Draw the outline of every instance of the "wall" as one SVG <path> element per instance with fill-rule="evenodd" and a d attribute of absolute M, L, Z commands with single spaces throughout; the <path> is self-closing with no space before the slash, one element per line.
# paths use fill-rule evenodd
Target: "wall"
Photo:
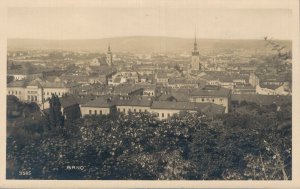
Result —
<path fill-rule="evenodd" d="M 100 115 L 100 111 L 102 111 L 102 115 L 106 115 L 110 114 L 111 111 L 110 108 L 106 108 L 94 107 L 80 107 L 81 112 L 82 116 L 89 115 L 95 115 L 95 110 L 97 113 L 97 115 Z M 93 114 L 90 114 L 90 109 L 92 111 L 91 113 Z"/>
<path fill-rule="evenodd" d="M 116 110 L 122 113 L 128 114 L 129 111 L 134 112 L 134 108 L 136 111 L 137 112 L 141 112 L 139 111 L 143 112 L 148 111 L 148 112 L 150 111 L 150 107 L 140 106 L 117 106 L 116 108 L 118 109 Z"/>
<path fill-rule="evenodd" d="M 7 90 L 7 95 L 12 95 L 16 96 L 19 100 L 24 101 L 25 99 L 25 89 L 21 87 L 8 87 Z"/>
<path fill-rule="evenodd" d="M 225 113 L 228 113 L 229 111 L 229 98 L 225 97 L 212 97 L 210 96 L 206 97 L 202 96 L 204 97 L 200 97 L 196 96 L 198 97 L 191 97 L 188 99 L 192 102 L 202 103 L 206 103 L 208 102 L 213 103 L 219 105 L 221 105 L 225 107 Z"/>

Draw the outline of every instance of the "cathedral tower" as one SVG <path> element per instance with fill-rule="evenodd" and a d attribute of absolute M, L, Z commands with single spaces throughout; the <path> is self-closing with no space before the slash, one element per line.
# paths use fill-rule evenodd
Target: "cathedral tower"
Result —
<path fill-rule="evenodd" d="M 106 59 L 107 63 L 109 66 L 113 66 L 112 55 L 112 54 L 110 47 L 110 43 L 108 46 L 108 50 L 106 55 Z"/>
<path fill-rule="evenodd" d="M 197 47 L 196 32 L 195 34 L 194 47 L 192 53 L 191 69 L 192 70 L 199 70 L 201 69 L 199 55 L 198 47 Z"/>

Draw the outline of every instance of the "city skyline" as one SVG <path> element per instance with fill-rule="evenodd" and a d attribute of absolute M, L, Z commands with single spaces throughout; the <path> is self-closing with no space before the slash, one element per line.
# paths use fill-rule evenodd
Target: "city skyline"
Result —
<path fill-rule="evenodd" d="M 185 38 L 193 38 L 195 29 L 198 38 L 201 39 L 207 38 L 212 39 L 261 39 L 266 36 L 281 40 L 290 40 L 292 37 L 292 20 L 291 22 L 292 12 L 288 9 L 209 9 L 185 8 L 169 8 L 163 7 L 149 8 L 81 8 L 53 8 L 49 7 L 37 8 L 31 8 L 17 7 L 8 9 L 8 38 L 46 39 L 53 40 L 84 39 L 96 39 L 135 36 L 163 36 Z"/>

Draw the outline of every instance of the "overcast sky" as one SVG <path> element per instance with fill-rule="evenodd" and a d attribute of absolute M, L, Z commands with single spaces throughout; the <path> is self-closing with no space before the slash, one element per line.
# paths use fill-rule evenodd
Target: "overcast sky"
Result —
<path fill-rule="evenodd" d="M 54 39 L 79 39 L 100 38 L 130 36 L 164 36 L 190 38 L 194 36 L 195 26 L 197 29 L 197 34 L 198 38 L 236 39 L 262 39 L 265 35 L 277 39 L 292 39 L 292 14 L 291 10 L 285 9 L 211 9 L 155 7 L 149 8 L 99 8 L 83 7 L 71 8 L 65 7 L 53 8 L 49 7 L 41 8 L 37 8 L 33 7 L 29 8 L 8 8 L 8 38 L 31 38 Z"/>

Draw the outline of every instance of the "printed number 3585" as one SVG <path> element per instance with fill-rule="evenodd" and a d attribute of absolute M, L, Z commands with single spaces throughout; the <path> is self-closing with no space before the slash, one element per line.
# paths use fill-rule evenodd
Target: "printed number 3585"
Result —
<path fill-rule="evenodd" d="M 19 171 L 19 175 L 22 176 L 26 176 L 31 175 L 31 171 Z"/>

